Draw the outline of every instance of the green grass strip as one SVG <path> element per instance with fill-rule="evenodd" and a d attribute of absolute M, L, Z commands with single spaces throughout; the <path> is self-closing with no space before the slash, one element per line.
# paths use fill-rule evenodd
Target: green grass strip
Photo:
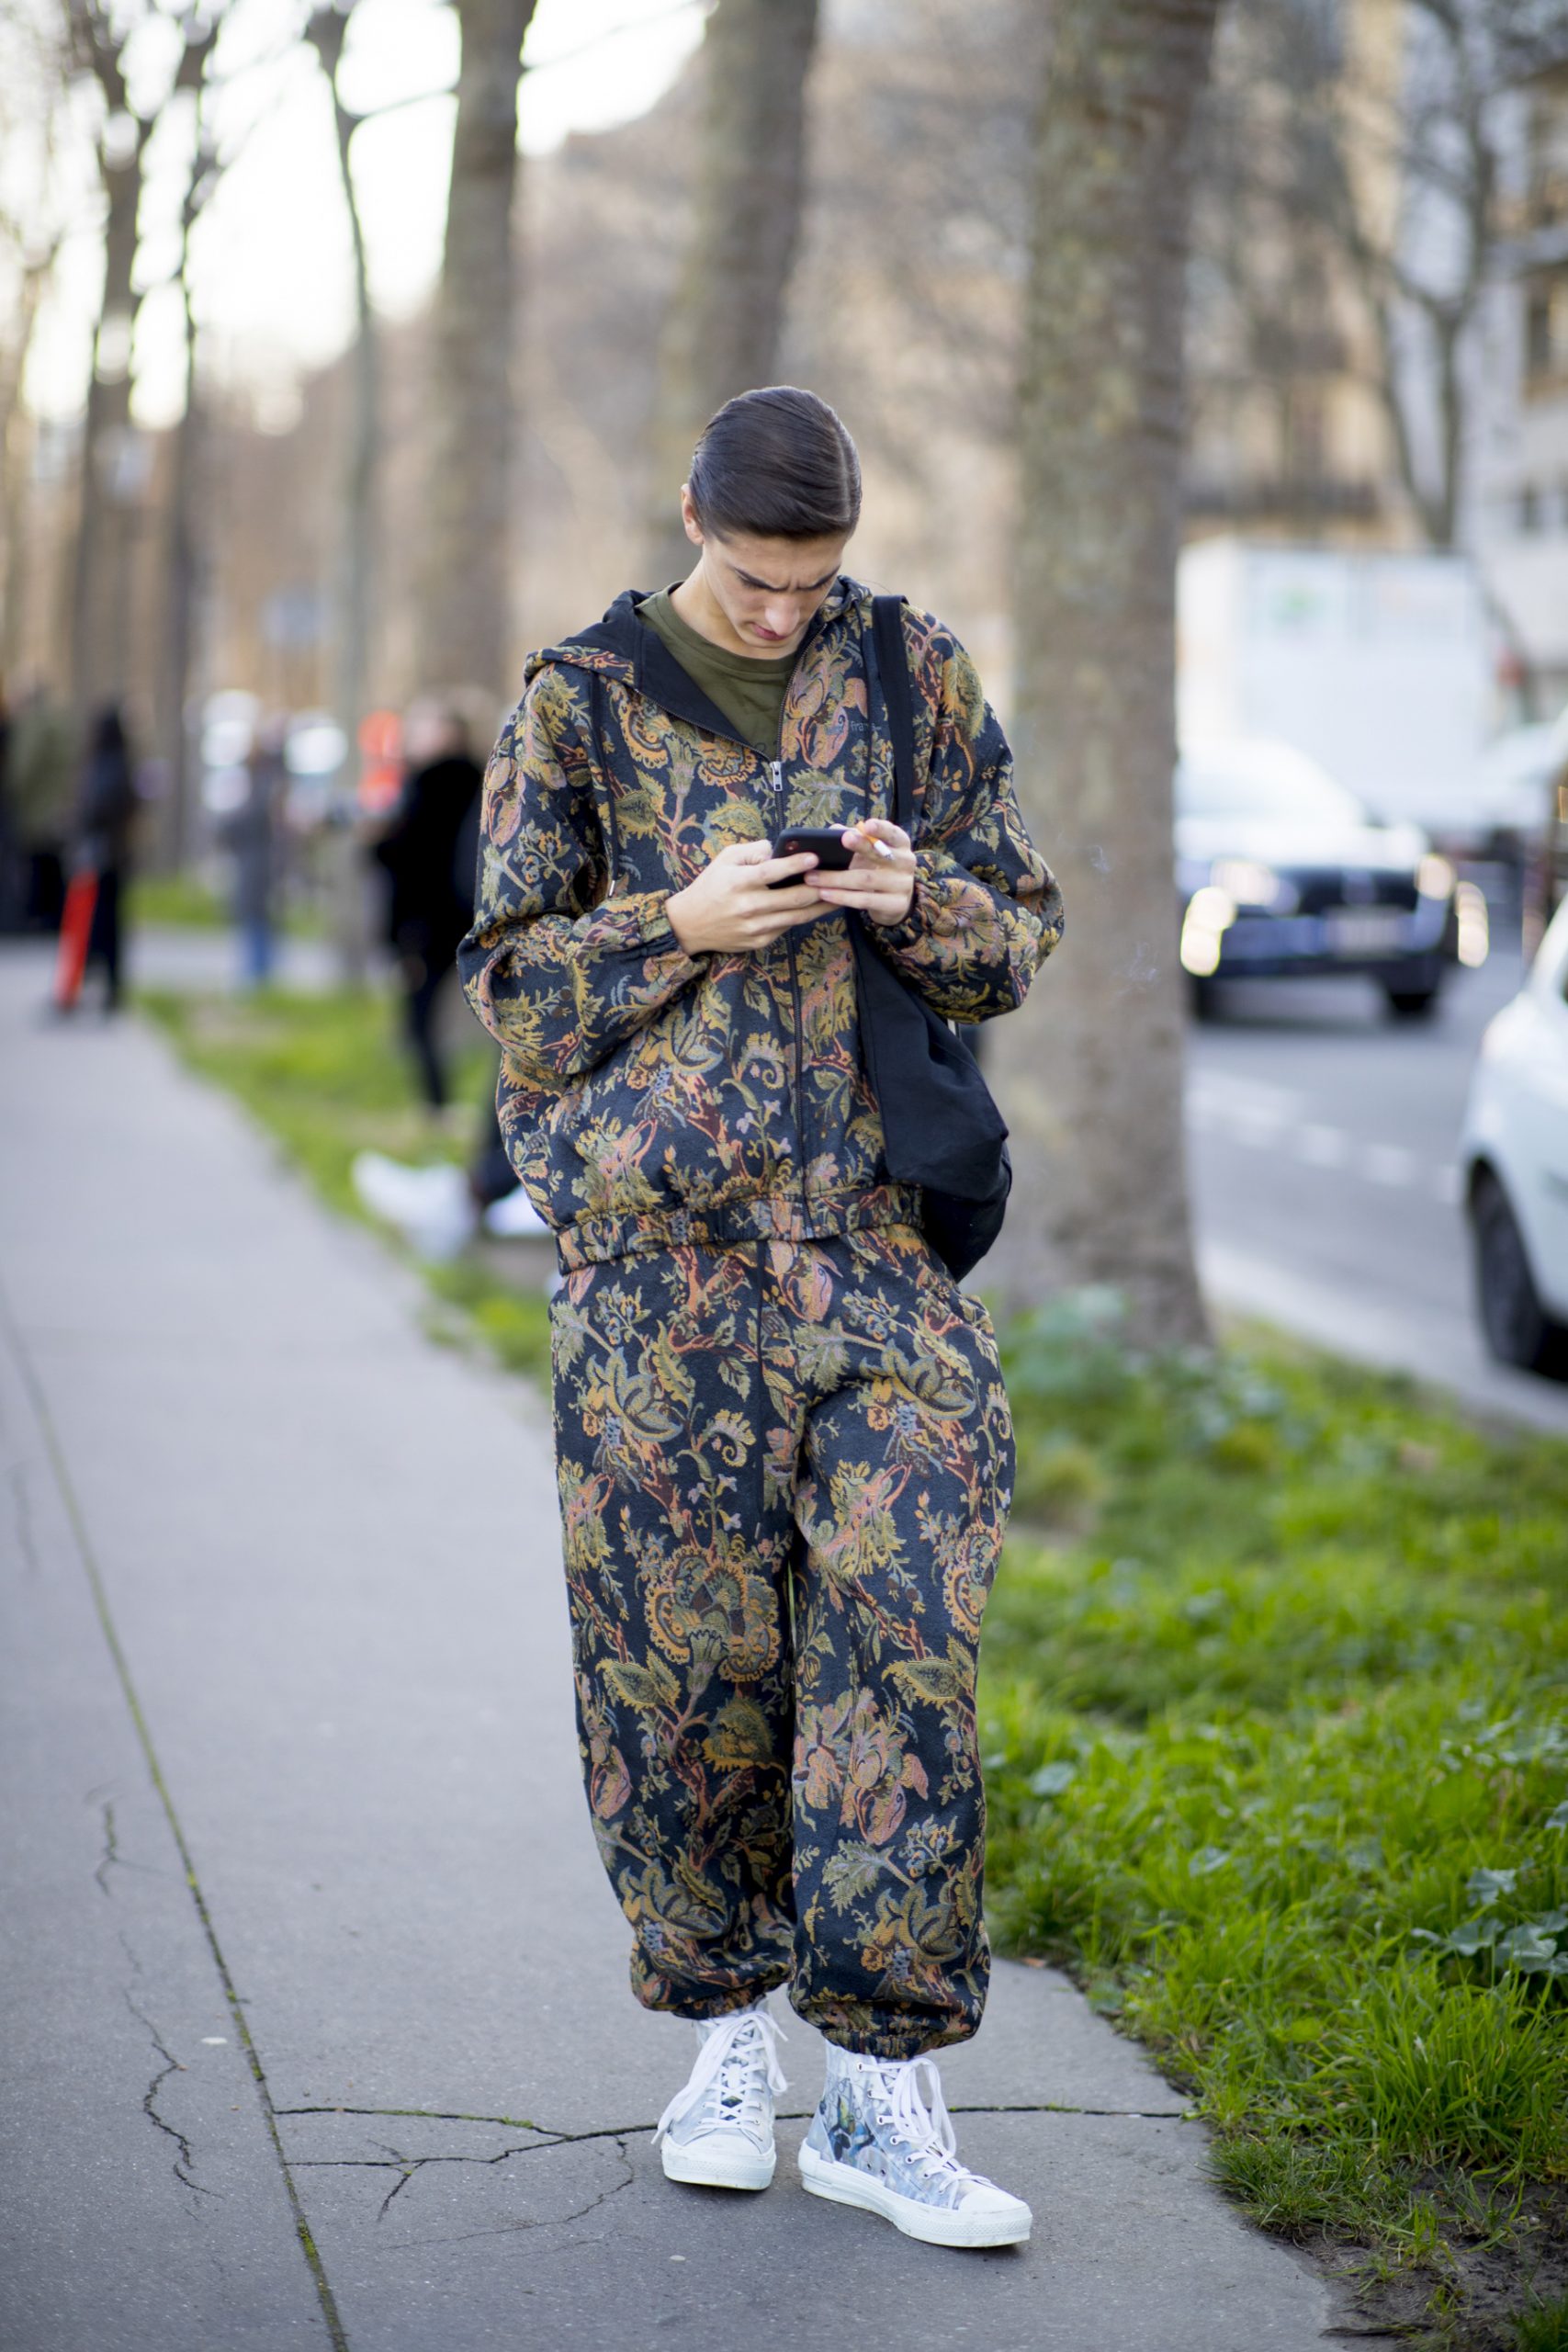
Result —
<path fill-rule="evenodd" d="M 1369 1374 L 1279 1340 L 1241 1340 L 1218 1353 L 1138 1362 L 1116 1345 L 1114 1301 L 1094 1296 L 1061 1303 L 1011 1327 L 1007 1351 L 1020 1446 L 1019 1509 L 987 1623 L 980 1702 L 991 1820 L 987 1909 L 1003 1947 L 1056 1960 L 1191 2093 L 1216 2129 L 1218 2175 L 1260 2221 L 1297 2237 L 1338 2236 L 1460 2289 L 1472 2257 L 1516 2240 L 1523 2277 L 1537 2258 L 1531 2195 L 1568 2176 L 1568 1443 L 1483 1434 L 1403 1380 Z"/>

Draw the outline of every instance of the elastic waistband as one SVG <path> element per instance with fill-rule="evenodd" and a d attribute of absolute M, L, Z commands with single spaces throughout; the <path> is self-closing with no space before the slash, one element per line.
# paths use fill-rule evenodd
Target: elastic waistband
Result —
<path fill-rule="evenodd" d="M 803 1240 L 829 1238 L 861 1227 L 920 1224 L 922 1195 L 919 1185 L 890 1183 L 852 1193 L 796 1196 L 770 1192 L 704 1210 L 675 1210 L 659 1214 L 588 1216 L 557 1231 L 555 1238 L 562 1272 L 625 1257 L 657 1253 L 682 1246 L 720 1249 L 771 1239 Z"/>

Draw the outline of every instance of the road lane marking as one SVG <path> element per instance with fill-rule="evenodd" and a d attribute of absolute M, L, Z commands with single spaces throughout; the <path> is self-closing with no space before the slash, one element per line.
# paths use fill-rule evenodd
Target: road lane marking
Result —
<path fill-rule="evenodd" d="M 1234 1112 L 1273 1120 L 1284 1120 L 1297 1115 L 1305 1099 L 1302 1091 L 1211 1071 L 1193 1076 L 1188 1089 L 1188 1101 L 1221 1114 Z"/>
<path fill-rule="evenodd" d="M 1294 1142 L 1298 1156 L 1312 1165 L 1332 1168 L 1343 1167 L 1349 1161 L 1351 1138 L 1343 1131 L 1314 1121 L 1304 1125 L 1295 1134 Z"/>
<path fill-rule="evenodd" d="M 1279 1089 L 1253 1088 L 1239 1080 L 1219 1090 L 1204 1080 L 1189 1091 L 1185 1107 L 1186 1123 L 1194 1132 L 1217 1135 L 1250 1149 L 1283 1149 L 1309 1166 L 1346 1171 L 1385 1189 L 1423 1189 L 1448 1207 L 1461 1204 L 1463 1195 L 1462 1173 L 1452 1161 L 1425 1166 L 1408 1147 L 1370 1141 L 1326 1123 L 1301 1119 L 1280 1106 L 1302 1100 Z"/>
<path fill-rule="evenodd" d="M 1386 1144 L 1371 1144 L 1363 1148 L 1360 1170 L 1371 1182 L 1392 1187 L 1406 1186 L 1415 1182 L 1417 1172 L 1417 1164 L 1414 1154 L 1403 1147 Z"/>

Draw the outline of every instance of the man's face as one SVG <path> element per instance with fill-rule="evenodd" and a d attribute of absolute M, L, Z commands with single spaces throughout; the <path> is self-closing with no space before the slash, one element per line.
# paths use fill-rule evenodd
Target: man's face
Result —
<path fill-rule="evenodd" d="M 802 540 L 739 535 L 727 538 L 701 529 L 687 496 L 682 503 L 687 533 L 701 548 L 704 582 L 740 645 L 759 658 L 779 658 L 795 650 L 837 578 L 847 542 L 847 535 Z"/>

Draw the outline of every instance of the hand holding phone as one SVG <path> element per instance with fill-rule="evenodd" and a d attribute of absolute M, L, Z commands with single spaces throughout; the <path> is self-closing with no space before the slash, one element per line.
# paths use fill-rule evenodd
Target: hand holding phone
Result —
<path fill-rule="evenodd" d="M 777 856 L 764 839 L 728 843 L 711 858 L 694 881 L 667 899 L 667 917 L 678 941 L 692 955 L 767 947 L 786 930 L 818 918 L 823 907 L 815 888 L 816 852 L 808 850 L 785 857 Z"/>
<path fill-rule="evenodd" d="M 848 869 L 852 861 L 852 852 L 843 840 L 843 829 L 836 827 L 793 827 L 785 830 L 773 845 L 773 854 L 777 858 L 809 853 L 818 859 L 818 871 Z M 770 883 L 769 888 L 787 888 L 785 880 Z"/>
<path fill-rule="evenodd" d="M 912 905 L 917 863 L 909 835 L 887 819 L 873 817 L 861 820 L 841 831 L 839 848 L 852 852 L 847 869 L 814 875 L 821 904 L 862 914 L 870 922 L 886 924 L 903 921 Z"/>

